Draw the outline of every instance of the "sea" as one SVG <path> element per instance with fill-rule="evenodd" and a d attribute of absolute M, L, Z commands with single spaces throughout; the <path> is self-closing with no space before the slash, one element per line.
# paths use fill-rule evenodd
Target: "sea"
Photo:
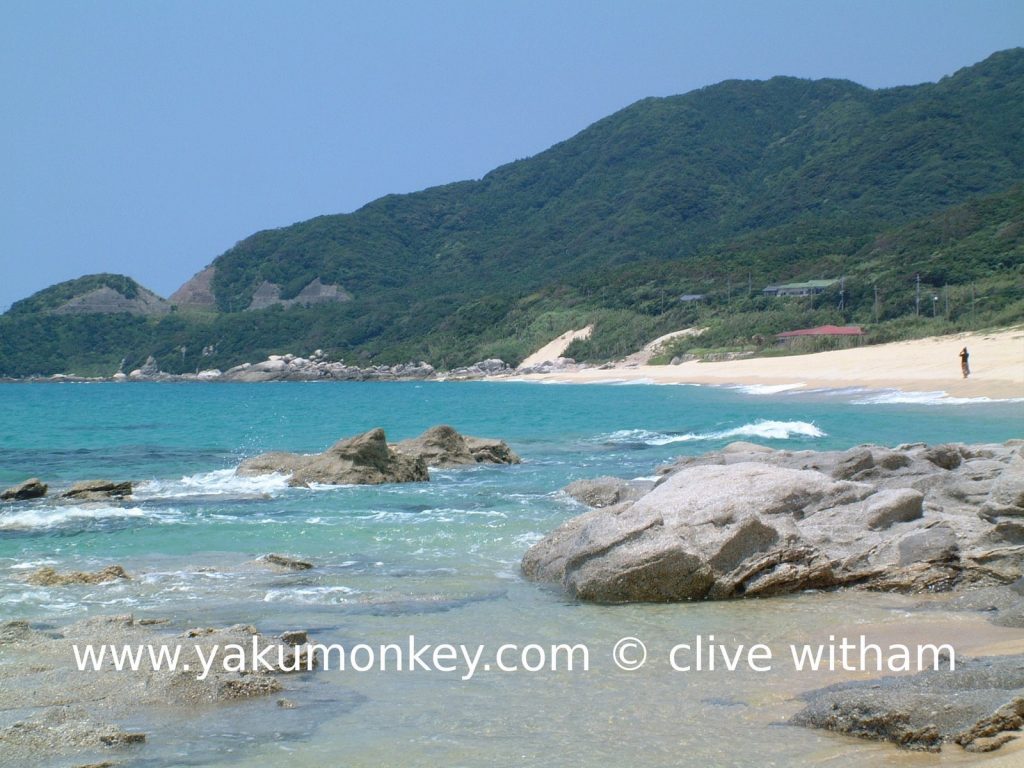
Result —
<path fill-rule="evenodd" d="M 957 766 L 975 758 L 951 752 L 927 755 L 786 724 L 801 706 L 800 693 L 846 678 L 836 674 L 793 671 L 782 649 L 848 633 L 961 642 L 983 622 L 983 617 L 940 610 L 925 598 L 848 592 L 729 602 L 614 606 L 575 603 L 555 587 L 525 581 L 518 568 L 525 550 L 564 521 L 586 510 L 559 490 L 573 480 L 603 475 L 647 479 L 678 456 L 706 452 L 740 439 L 788 450 L 843 449 L 865 443 L 999 442 L 1024 436 L 1024 401 L 956 400 L 940 393 L 608 383 L 587 385 L 487 381 L 371 383 L 122 383 L 9 384 L 0 386 L 0 488 L 36 475 L 56 490 L 82 479 L 133 480 L 136 494 L 124 503 L 64 505 L 45 500 L 0 505 L 0 622 L 20 618 L 52 631 L 85 617 L 112 614 L 168 619 L 168 631 L 243 623 L 269 634 L 302 628 L 319 642 L 346 646 L 420 643 L 483 646 L 486 660 L 502 645 L 514 646 L 518 669 L 475 672 L 413 669 L 321 670 L 288 676 L 284 694 L 295 708 L 277 707 L 275 697 L 189 708 L 129 711 L 118 724 L 148 733 L 147 745 L 111 757 L 123 766 L 805 766 Z M 446 423 L 465 434 L 505 439 L 522 458 L 520 465 L 431 470 L 431 482 L 395 485 L 290 488 L 286 476 L 238 477 L 233 469 L 246 457 L 272 450 L 318 452 L 344 437 L 381 426 L 394 442 Z M 667 661 L 671 648 L 701 636 L 735 648 L 763 644 L 779 651 L 774 669 L 675 671 Z M 99 585 L 41 587 L 24 582 L 34 569 L 91 570 L 120 564 L 133 578 Z M 588 669 L 528 669 L 556 644 L 582 644 L 588 648 Z M 644 666 L 626 671 L 614 664 L 613 649 L 621 638 L 639 638 L 648 650 Z M 312 570 L 280 573 L 253 562 L 271 551 L 311 562 Z M 38 765 L 69 764 L 41 754 Z M 14 716 L 0 712 L 0 729 Z"/>

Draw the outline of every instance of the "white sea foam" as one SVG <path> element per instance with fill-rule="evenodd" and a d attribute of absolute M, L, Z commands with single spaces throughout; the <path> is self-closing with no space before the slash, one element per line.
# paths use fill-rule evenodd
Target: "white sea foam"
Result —
<path fill-rule="evenodd" d="M 982 396 L 970 398 L 949 396 L 945 391 L 916 391 L 884 390 L 850 401 L 856 405 L 899 404 L 934 405 L 965 405 L 987 403 L 1015 403 L 1024 402 L 1024 398 L 995 399 Z"/>
<path fill-rule="evenodd" d="M 275 496 L 289 489 L 288 483 L 289 475 L 277 473 L 255 476 L 239 476 L 234 469 L 222 469 L 183 477 L 178 480 L 153 480 L 140 483 L 135 490 L 134 496 L 139 499 L 178 498 L 197 496 Z"/>
<path fill-rule="evenodd" d="M 69 507 L 41 508 L 6 513 L 0 517 L 0 530 L 28 530 L 49 529 L 96 520 L 124 518 L 143 518 L 147 516 L 142 509 L 135 507 L 87 507 L 67 506 Z"/>
<path fill-rule="evenodd" d="M 781 384 L 771 385 L 763 384 L 730 386 L 729 389 L 733 389 L 750 395 L 771 395 L 789 391 L 801 389 L 805 387 L 805 383 L 791 383 L 789 384 Z"/>
<path fill-rule="evenodd" d="M 340 603 L 349 602 L 348 596 L 359 594 L 359 590 L 339 585 L 334 586 L 322 586 L 298 588 L 289 588 L 273 589 L 266 592 L 263 598 L 264 602 L 283 602 L 303 604 Z"/>
<path fill-rule="evenodd" d="M 797 437 L 818 438 L 828 435 L 813 423 L 801 421 L 758 420 L 735 428 L 707 432 L 675 434 L 656 432 L 645 430 L 621 430 L 599 438 L 598 442 L 606 442 L 660 446 L 678 443 L 717 440 L 746 437 L 781 440 Z"/>

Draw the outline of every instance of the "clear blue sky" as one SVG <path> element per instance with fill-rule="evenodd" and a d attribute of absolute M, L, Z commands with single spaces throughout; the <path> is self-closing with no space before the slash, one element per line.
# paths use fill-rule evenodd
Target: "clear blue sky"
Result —
<path fill-rule="evenodd" d="M 55 282 L 98 271 L 126 273 L 165 296 L 235 242 L 260 229 L 282 226 L 320 214 L 350 211 L 379 196 L 482 175 L 499 164 L 532 155 L 642 97 L 681 93 L 728 78 L 843 77 L 874 87 L 933 81 L 999 50 L 1024 44 L 1024 0 L 816 0 L 796 1 L 492 0 L 220 2 L 7 0 L 0 4 L 0 308 Z"/>

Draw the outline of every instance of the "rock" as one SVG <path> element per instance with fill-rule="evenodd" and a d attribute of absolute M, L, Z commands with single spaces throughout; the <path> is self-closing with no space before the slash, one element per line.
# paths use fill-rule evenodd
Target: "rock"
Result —
<path fill-rule="evenodd" d="M 446 468 L 484 463 L 507 464 L 521 463 L 519 457 L 501 440 L 463 436 L 451 427 L 446 425 L 439 425 L 431 428 L 418 437 L 405 440 L 392 446 L 394 450 L 403 455 L 421 458 L 429 467 Z"/>
<path fill-rule="evenodd" d="M 563 489 L 564 493 L 579 502 L 593 508 L 599 508 L 608 507 L 626 501 L 635 501 L 651 488 L 652 483 L 641 484 L 614 477 L 599 477 L 590 479 L 585 479 L 572 482 Z"/>
<path fill-rule="evenodd" d="M 22 641 L 31 637 L 32 631 L 28 621 L 24 620 L 11 620 L 0 624 L 0 645 L 8 644 Z"/>
<path fill-rule="evenodd" d="M 734 441 L 721 449 L 721 453 L 726 454 L 753 453 L 770 453 L 775 450 L 769 447 L 745 441 Z"/>
<path fill-rule="evenodd" d="M 922 516 L 922 507 L 924 496 L 921 492 L 910 488 L 883 490 L 871 497 L 867 505 L 867 526 L 873 530 L 880 530 L 890 528 L 894 523 L 907 522 L 918 519 Z"/>
<path fill-rule="evenodd" d="M 1006 731 L 1019 731 L 1024 724 L 1024 697 L 1019 696 L 1001 707 L 988 717 L 974 723 L 971 727 L 956 735 L 954 741 L 970 750 L 971 745 L 976 747 L 972 751 L 987 752 L 998 748 L 1014 737 L 1007 738 L 993 738 Z"/>
<path fill-rule="evenodd" d="M 0 493 L 0 500 L 25 500 L 44 497 L 48 490 L 48 486 L 38 478 L 31 478 L 14 486 L 7 488 Z"/>
<path fill-rule="evenodd" d="M 7 755 L 12 748 L 26 749 L 39 755 L 52 753 L 58 749 L 120 748 L 145 743 L 146 735 L 140 732 L 128 732 L 114 725 L 93 720 L 83 708 L 72 706 L 56 706 L 43 711 L 27 719 L 0 730 L 0 741 Z M 28 764 L 18 762 L 10 764 Z"/>
<path fill-rule="evenodd" d="M 340 484 L 371 484 L 429 481 L 428 466 L 448 468 L 482 463 L 511 464 L 519 463 L 520 459 L 502 440 L 464 436 L 449 426 L 441 425 L 430 429 L 418 437 L 389 446 L 383 430 L 377 429 L 358 436 L 341 440 L 322 454 L 306 455 L 290 453 L 268 453 L 244 461 L 237 470 L 240 475 L 279 473 L 291 475 L 290 484 L 302 486 L 311 483 Z"/>
<path fill-rule="evenodd" d="M 731 597 L 750 593 L 771 594 L 836 584 L 827 559 L 800 537 L 794 522 L 824 508 L 861 500 L 870 494 L 870 486 L 834 480 L 817 472 L 777 468 L 752 462 L 729 465 L 707 465 L 684 468 L 633 504 L 582 516 L 560 528 L 552 538 L 535 546 L 542 557 L 562 570 L 540 569 L 529 551 L 524 561 L 524 572 L 530 577 L 559 580 L 572 596 L 604 602 L 681 600 Z"/>
<path fill-rule="evenodd" d="M 837 479 L 849 479 L 861 473 L 871 469 L 875 466 L 874 457 L 871 451 L 867 449 L 854 449 L 844 458 L 838 463 L 832 473 L 832 476 Z"/>
<path fill-rule="evenodd" d="M 451 427 L 446 425 L 440 425 L 429 429 L 418 437 L 402 441 L 394 445 L 395 450 L 404 455 L 422 458 L 429 467 L 445 468 L 466 465 L 474 465 L 476 461 L 463 436 Z"/>
<path fill-rule="evenodd" d="M 43 567 L 35 571 L 26 578 L 26 583 L 38 586 L 60 586 L 86 584 L 98 584 L 121 579 L 127 580 L 131 578 L 121 565 L 113 565 L 94 572 L 85 572 L 79 571 L 60 573 L 50 567 Z"/>
<path fill-rule="evenodd" d="M 160 373 L 160 369 L 157 365 L 157 358 L 152 355 L 145 358 L 145 362 L 143 362 L 142 367 L 138 371 L 141 376 L 155 376 Z"/>
<path fill-rule="evenodd" d="M 223 680 L 217 692 L 217 699 L 224 700 L 241 699 L 268 695 L 281 691 L 283 687 L 277 679 L 265 674 L 253 674 L 241 678 Z"/>
<path fill-rule="evenodd" d="M 69 489 L 61 494 L 61 498 L 79 501 L 100 501 L 112 499 L 123 499 L 131 495 L 133 491 L 133 485 L 131 481 L 113 482 L 105 480 L 90 480 L 76 483 Z"/>
<path fill-rule="evenodd" d="M 378 428 L 357 436 L 341 440 L 321 454 L 307 455 L 284 453 L 265 454 L 242 462 L 237 471 L 241 475 L 256 475 L 277 472 L 291 475 L 289 483 L 294 486 L 303 486 L 314 482 L 333 485 L 397 483 L 425 481 L 429 479 L 426 465 L 422 458 L 403 455 L 388 446 L 384 431 Z"/>
<path fill-rule="evenodd" d="M 465 436 L 466 443 L 474 459 L 478 463 L 505 464 L 511 465 L 521 463 L 520 457 L 512 451 L 504 441 L 496 439 Z"/>
<path fill-rule="evenodd" d="M 910 534 L 899 541 L 899 565 L 906 566 L 922 563 L 951 560 L 955 560 L 958 547 L 957 537 L 949 526 L 940 524 L 933 527 Z"/>
<path fill-rule="evenodd" d="M 290 646 L 302 645 L 308 642 L 308 636 L 306 630 L 294 630 L 281 633 L 281 642 Z"/>
<path fill-rule="evenodd" d="M 922 457 L 941 469 L 952 470 L 960 466 L 963 457 L 958 446 L 949 444 L 935 446 L 927 449 L 922 453 Z"/>
<path fill-rule="evenodd" d="M 993 482 L 989 494 L 982 507 L 981 512 L 982 516 L 988 519 L 1004 516 L 1024 516 L 1024 458 L 1017 456 Z"/>
<path fill-rule="evenodd" d="M 1016 446 L 904 446 L 894 449 L 866 445 L 842 452 L 760 450 L 743 443 L 701 456 L 685 457 L 660 470 L 655 489 L 635 500 L 623 494 L 623 481 L 600 479 L 566 489 L 587 504 L 606 505 L 566 522 L 531 548 L 523 557 L 522 570 L 529 579 L 559 583 L 573 597 L 602 602 L 715 599 L 782 594 L 808 589 L 854 588 L 912 593 L 1010 584 L 1021 578 L 1024 567 L 1024 521 L 1018 516 L 999 516 L 1024 499 L 1017 486 L 1024 464 Z"/>
<path fill-rule="evenodd" d="M 1024 656 L 1007 656 L 987 659 L 958 660 L 954 671 L 944 667 L 911 675 L 842 683 L 805 694 L 808 705 L 791 720 L 793 724 L 824 729 L 869 739 L 889 741 L 907 749 L 938 752 L 944 743 L 953 742 L 972 752 L 992 751 L 1015 737 L 1005 732 L 1018 730 L 1024 722 Z"/>
<path fill-rule="evenodd" d="M 312 563 L 287 556 L 271 553 L 257 559 L 257 562 L 266 564 L 278 569 L 289 571 L 296 571 L 309 570 L 314 567 Z"/>

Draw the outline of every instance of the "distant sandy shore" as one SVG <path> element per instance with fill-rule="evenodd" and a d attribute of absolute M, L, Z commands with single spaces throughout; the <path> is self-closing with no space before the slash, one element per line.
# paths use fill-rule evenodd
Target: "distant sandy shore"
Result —
<path fill-rule="evenodd" d="M 724 362 L 689 362 L 678 365 L 637 365 L 600 370 L 595 368 L 522 376 L 526 380 L 577 383 L 594 383 L 624 381 L 646 381 L 663 384 L 678 383 L 730 385 L 798 386 L 807 389 L 860 387 L 874 389 L 894 389 L 909 392 L 944 392 L 950 397 L 1003 399 L 1024 397 L 1024 326 L 990 333 L 969 333 L 795 356 L 758 358 Z M 959 352 L 965 345 L 970 353 L 971 376 L 966 380 L 961 377 Z"/>

